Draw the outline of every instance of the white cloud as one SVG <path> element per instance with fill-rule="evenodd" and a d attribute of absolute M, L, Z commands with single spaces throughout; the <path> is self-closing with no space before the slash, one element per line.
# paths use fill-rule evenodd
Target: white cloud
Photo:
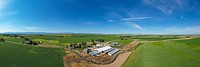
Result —
<path fill-rule="evenodd" d="M 132 20 L 142 20 L 147 19 L 152 17 L 132 17 L 130 18 L 122 18 L 121 20 L 127 21 Z"/>
<path fill-rule="evenodd" d="M 197 6 L 198 2 L 194 2 L 194 3 L 189 11 L 191 11 Z"/>
<path fill-rule="evenodd" d="M 173 13 L 175 10 L 182 9 L 182 8 L 185 9 L 184 6 L 185 6 L 189 3 L 186 3 L 186 0 L 142 0 L 143 3 L 156 9 L 164 13 L 165 14 L 169 15 Z"/>
<path fill-rule="evenodd" d="M 137 24 L 133 22 L 125 22 L 126 25 L 131 27 L 134 28 L 138 29 L 145 30 L 144 28 Z"/>

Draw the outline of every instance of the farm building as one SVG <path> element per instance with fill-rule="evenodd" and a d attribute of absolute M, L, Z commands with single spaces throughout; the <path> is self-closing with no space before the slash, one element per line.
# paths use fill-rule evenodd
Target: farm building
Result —
<path fill-rule="evenodd" d="M 103 52 L 107 50 L 113 48 L 109 46 L 104 46 L 106 47 L 100 47 L 102 48 L 93 49 L 99 52 Z"/>
<path fill-rule="evenodd" d="M 114 50 L 116 48 L 112 48 L 110 49 L 109 49 L 103 52 L 107 53 Z"/>
<path fill-rule="evenodd" d="M 84 48 L 83 51 L 86 55 L 87 54 L 92 51 L 92 48 Z"/>
<path fill-rule="evenodd" d="M 114 49 L 114 50 L 108 53 L 108 55 L 112 56 L 113 55 L 117 53 L 118 51 L 119 53 L 119 49 Z"/>
<path fill-rule="evenodd" d="M 84 53 L 88 54 L 89 50 L 88 52 L 88 48 L 84 48 L 83 51 Z"/>
<path fill-rule="evenodd" d="M 92 56 L 97 56 L 101 53 L 103 53 L 107 54 L 111 56 L 115 54 L 119 51 L 119 49 L 113 48 L 110 46 L 100 46 L 100 48 L 96 48 L 95 50 L 95 48 L 89 51 L 88 52 L 88 48 L 85 48 L 83 51 L 83 52 L 88 54 Z M 93 50 L 95 51 L 92 51 Z"/>
<path fill-rule="evenodd" d="M 113 42 L 110 44 L 114 45 L 118 45 L 118 43 L 117 42 Z"/>
<path fill-rule="evenodd" d="M 94 56 L 96 56 L 101 53 L 97 51 L 92 51 L 94 52 L 89 52 L 89 55 Z"/>

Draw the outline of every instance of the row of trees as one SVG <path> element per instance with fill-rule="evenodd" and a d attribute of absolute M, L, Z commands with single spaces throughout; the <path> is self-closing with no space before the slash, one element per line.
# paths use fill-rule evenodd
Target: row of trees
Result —
<path fill-rule="evenodd" d="M 31 40 L 27 38 L 24 38 L 23 44 L 36 45 L 40 44 L 38 43 L 40 42 L 34 42 Z"/>
<path fill-rule="evenodd" d="M 96 42 L 94 41 L 99 42 L 105 42 L 105 40 L 103 39 L 92 40 L 94 39 L 90 40 L 92 42 Z"/>
<path fill-rule="evenodd" d="M 67 48 L 72 48 L 73 49 L 80 48 L 91 47 L 89 46 L 88 46 L 87 42 L 80 42 L 82 43 L 77 44 L 79 43 L 72 43 L 68 46 L 65 47 Z M 103 39 L 99 39 L 93 40 L 93 39 L 89 41 L 92 42 L 91 45 L 96 45 L 96 42 L 105 42 L 105 40 Z"/>
<path fill-rule="evenodd" d="M 128 38 L 121 38 L 121 40 L 128 40 Z"/>
<path fill-rule="evenodd" d="M 77 43 L 72 43 L 68 46 L 66 46 L 67 49 L 67 47 L 75 49 L 78 48 L 85 48 L 87 46 L 87 42 L 83 42 L 79 44 Z"/>
<path fill-rule="evenodd" d="M 5 42 L 5 39 L 1 38 L 0 37 L 0 42 Z"/>

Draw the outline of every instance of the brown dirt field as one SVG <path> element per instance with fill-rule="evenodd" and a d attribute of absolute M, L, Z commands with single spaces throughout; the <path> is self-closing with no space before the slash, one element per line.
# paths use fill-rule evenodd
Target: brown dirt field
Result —
<path fill-rule="evenodd" d="M 106 65 L 100 65 L 90 64 L 87 66 L 92 67 L 121 67 L 121 66 L 131 54 L 131 52 L 125 52 L 127 53 L 120 54 L 113 63 Z M 123 50 L 129 50 L 138 45 L 140 42 L 133 41 L 135 42 L 131 42 L 128 46 L 127 44 L 127 47 L 123 48 Z"/>
<path fill-rule="evenodd" d="M 113 63 L 106 65 L 99 65 L 93 64 L 89 64 L 88 67 L 122 67 L 120 66 L 124 63 L 131 53 L 132 52 L 125 52 L 127 53 L 120 54 Z"/>

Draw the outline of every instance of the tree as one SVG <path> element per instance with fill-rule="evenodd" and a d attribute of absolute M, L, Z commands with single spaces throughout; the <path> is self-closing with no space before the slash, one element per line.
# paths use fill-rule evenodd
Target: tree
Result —
<path fill-rule="evenodd" d="M 81 48 L 82 46 L 82 44 L 80 44 L 79 43 L 78 48 Z"/>
<path fill-rule="evenodd" d="M 68 45 L 65 45 L 65 48 L 68 48 Z"/>
<path fill-rule="evenodd" d="M 33 41 L 27 38 L 24 38 L 24 39 L 23 43 L 26 44 L 32 45 L 33 43 Z"/>
<path fill-rule="evenodd" d="M 89 41 L 94 42 L 93 38 L 92 40 Z"/>
<path fill-rule="evenodd" d="M 38 45 L 38 43 L 37 42 L 33 42 L 33 45 Z"/>
<path fill-rule="evenodd" d="M 82 42 L 81 44 L 84 48 L 87 44 L 87 42 Z"/>
<path fill-rule="evenodd" d="M 29 41 L 31 39 L 25 38 L 24 39 L 25 41 Z"/>
<path fill-rule="evenodd" d="M 74 43 L 74 47 L 77 48 L 78 46 L 78 44 L 76 43 Z"/>
<path fill-rule="evenodd" d="M 161 34 L 160 37 L 163 37 Z"/>
<path fill-rule="evenodd" d="M 102 41 L 103 42 L 105 42 L 103 38 Z"/>
<path fill-rule="evenodd" d="M 0 38 L 0 42 L 4 42 L 6 41 L 2 38 Z"/>
<path fill-rule="evenodd" d="M 90 45 L 96 45 L 96 43 L 94 42 Z"/>
<path fill-rule="evenodd" d="M 73 48 L 73 44 L 70 44 L 70 48 Z"/>
<path fill-rule="evenodd" d="M 31 39 L 29 43 L 31 46 L 33 43 L 33 41 Z"/>

